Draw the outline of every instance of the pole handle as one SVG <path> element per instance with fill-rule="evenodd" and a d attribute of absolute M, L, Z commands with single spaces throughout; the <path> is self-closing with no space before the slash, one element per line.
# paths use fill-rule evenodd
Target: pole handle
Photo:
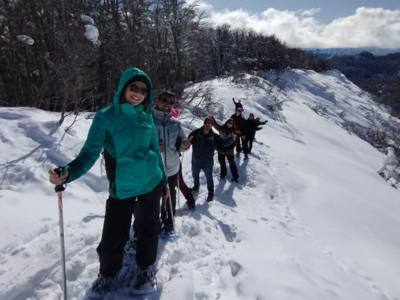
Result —
<path fill-rule="evenodd" d="M 55 192 L 61 192 L 65 190 L 66 186 L 65 184 L 59 184 L 61 185 L 56 185 L 55 188 Z M 65 170 L 65 168 L 63 167 L 57 167 L 59 168 L 55 168 L 54 171 L 56 173 L 59 175 L 61 175 Z"/>

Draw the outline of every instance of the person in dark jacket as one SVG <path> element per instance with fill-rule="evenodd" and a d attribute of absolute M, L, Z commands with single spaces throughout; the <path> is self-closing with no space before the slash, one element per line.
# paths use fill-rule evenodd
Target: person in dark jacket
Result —
<path fill-rule="evenodd" d="M 256 131 L 260 130 L 263 128 L 259 125 L 263 125 L 266 124 L 267 120 L 263 122 L 261 122 L 259 118 L 254 119 L 254 114 L 250 112 L 248 120 L 246 120 L 245 133 L 246 136 L 245 141 L 247 144 L 247 150 L 249 155 L 252 152 L 253 142 L 255 138 Z"/>
<path fill-rule="evenodd" d="M 194 184 L 192 191 L 197 192 L 199 189 L 199 174 L 202 169 L 206 177 L 208 193 L 207 200 L 209 202 L 213 200 L 214 194 L 214 185 L 212 173 L 214 161 L 214 154 L 218 140 L 218 135 L 212 131 L 212 125 L 213 121 L 212 118 L 206 118 L 202 127 L 195 130 L 189 134 L 189 139 L 192 145 L 192 173 Z"/>
<path fill-rule="evenodd" d="M 134 228 L 137 239 L 136 262 L 138 267 L 136 275 L 131 284 L 132 288 L 141 292 L 148 292 L 154 290 L 156 286 L 156 279 L 153 265 L 156 261 L 160 226 L 159 218 L 161 193 L 166 181 L 159 147 L 159 143 L 151 112 L 152 111 L 151 80 L 142 70 L 130 67 L 125 70 L 121 77 L 111 105 L 107 106 L 96 113 L 84 145 L 77 157 L 63 168 L 65 172 L 58 174 L 53 170 L 49 170 L 49 179 L 51 183 L 58 185 L 71 182 L 83 175 L 92 167 L 102 150 L 104 149 L 107 176 L 109 181 L 109 197 L 107 201 L 102 236 L 97 251 L 99 256 L 100 266 L 99 276 L 94 282 L 91 288 L 92 295 L 102 297 L 112 288 L 117 274 L 122 265 L 124 247 L 129 238 L 132 215 L 134 215 Z"/>
<path fill-rule="evenodd" d="M 228 119 L 223 126 L 219 124 L 213 117 L 213 125 L 219 132 L 219 140 L 217 144 L 218 160 L 220 164 L 220 178 L 223 179 L 227 176 L 226 158 L 228 161 L 231 172 L 232 178 L 233 181 L 238 182 L 238 172 L 234 157 L 235 137 L 233 125 L 233 119 Z"/>
<path fill-rule="evenodd" d="M 160 144 L 161 156 L 162 156 L 168 181 L 170 199 L 164 197 L 162 201 L 161 214 L 163 236 L 170 236 L 174 235 L 174 231 L 173 221 L 176 209 L 176 187 L 179 179 L 180 161 L 180 155 L 181 151 L 185 151 L 190 145 L 190 141 L 187 140 L 180 123 L 177 119 L 172 117 L 171 110 L 176 101 L 175 95 L 173 92 L 165 90 L 159 94 L 155 101 L 155 106 L 153 112 L 153 116 L 157 131 Z"/>
<path fill-rule="evenodd" d="M 233 121 L 234 130 L 236 138 L 235 140 L 236 148 L 236 153 L 239 155 L 242 149 L 246 160 L 248 157 L 247 143 L 245 142 L 246 138 L 245 134 L 246 128 L 246 120 L 242 115 L 243 110 L 244 110 L 242 105 L 239 100 L 237 103 L 233 98 L 233 102 L 235 103 L 235 113 L 230 117 Z"/>

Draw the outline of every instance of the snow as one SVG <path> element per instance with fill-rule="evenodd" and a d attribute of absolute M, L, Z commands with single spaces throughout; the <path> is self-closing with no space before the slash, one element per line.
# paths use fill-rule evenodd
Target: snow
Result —
<path fill-rule="evenodd" d="M 95 45 L 97 45 L 99 42 L 98 37 L 99 39 L 99 32 L 97 27 L 93 25 L 89 24 L 86 24 L 85 27 L 85 34 L 84 32 L 85 37 Z"/>
<path fill-rule="evenodd" d="M 17 40 L 30 46 L 32 46 L 34 43 L 35 42 L 34 39 L 27 35 L 17 35 Z"/>
<path fill-rule="evenodd" d="M 262 119 L 270 120 L 258 133 L 250 160 L 236 157 L 240 178 L 239 184 L 218 180 L 219 164 L 214 159 L 215 201 L 209 204 L 205 203 L 207 193 L 203 176 L 195 212 L 189 213 L 183 209 L 184 200 L 181 195 L 176 222 L 181 237 L 173 242 L 159 241 L 158 279 L 162 286 L 159 299 L 400 299 L 400 240 L 399 231 L 400 193 L 376 173 L 386 158 L 384 154 L 343 128 L 347 121 L 366 127 L 382 127 L 399 122 L 338 72 L 320 74 L 310 71 L 291 70 L 280 74 L 266 76 L 267 80 L 248 76 L 240 83 L 233 83 L 231 77 L 217 78 L 200 84 L 211 88 L 215 115 L 222 122 L 234 112 L 233 98 L 242 101 L 246 116 L 251 112 Z M 70 161 L 78 153 L 85 139 L 91 122 L 84 113 L 68 132 L 64 130 L 73 121 L 71 116 L 60 128 L 56 125 L 59 115 L 31 108 L 0 108 L 0 163 L 2 172 L 0 183 L 0 299 L 60 299 L 62 294 L 56 195 L 47 180 L 47 169 Z M 100 158 L 87 175 L 69 185 L 64 193 L 64 213 L 69 299 L 81 299 L 98 272 L 96 248 L 100 238 L 107 192 L 107 183 Z M 202 119 L 193 115 L 207 116 L 206 108 L 194 108 L 196 100 L 180 114 L 187 133 L 202 124 Z M 191 186 L 190 150 L 182 156 L 185 181 Z M 282 110 L 268 110 L 275 103 L 281 103 Z M 256 86 L 247 83 L 258 81 Z"/>
<path fill-rule="evenodd" d="M 95 25 L 94 19 L 87 15 L 82 14 L 80 17 L 82 22 L 85 23 L 85 34 L 84 32 L 85 37 L 95 45 L 98 45 L 99 43 L 99 39 L 98 41 L 99 35 L 99 31 L 97 27 Z"/>
<path fill-rule="evenodd" d="M 91 16 L 85 15 L 82 14 L 81 17 L 82 22 L 85 22 L 83 23 L 88 24 L 95 25 L 95 23 L 93 19 L 94 18 L 89 17 Z"/>

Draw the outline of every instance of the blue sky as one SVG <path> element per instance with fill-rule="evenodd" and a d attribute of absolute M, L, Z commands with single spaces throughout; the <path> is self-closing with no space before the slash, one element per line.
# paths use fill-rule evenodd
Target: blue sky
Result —
<path fill-rule="evenodd" d="M 400 0 L 340 0 L 246 0 L 206 0 L 206 2 L 210 4 L 217 10 L 229 9 L 232 10 L 242 8 L 249 11 L 256 12 L 261 12 L 269 8 L 273 8 L 281 10 L 299 10 L 304 9 L 321 8 L 316 18 L 324 22 L 328 22 L 339 17 L 351 15 L 355 12 L 358 7 L 372 7 L 376 8 L 379 7 L 392 10 L 395 9 L 400 9 Z"/>
<path fill-rule="evenodd" d="M 254 0 L 185 0 L 189 2 L 197 1 L 199 9 L 205 12 L 206 20 L 215 27 L 226 24 L 237 30 L 244 29 L 267 35 L 274 35 L 291 47 L 308 48 L 336 48 L 347 47 L 351 48 L 370 47 L 400 49 L 400 0 L 385 0 L 381 1 L 373 0 L 368 1 L 354 0 L 272 0 L 268 1 Z"/>

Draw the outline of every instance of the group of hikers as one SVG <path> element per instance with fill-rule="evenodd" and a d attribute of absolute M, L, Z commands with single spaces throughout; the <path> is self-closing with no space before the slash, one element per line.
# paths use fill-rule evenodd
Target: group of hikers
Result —
<path fill-rule="evenodd" d="M 228 160 L 233 182 L 238 182 L 239 176 L 234 156 L 235 147 L 238 155 L 242 151 L 246 160 L 251 152 L 255 134 L 266 121 L 262 122 L 251 113 L 247 120 L 242 116 L 243 108 L 241 102 L 234 99 L 235 112 L 222 126 L 212 117 L 206 117 L 201 128 L 196 129 L 186 136 L 178 119 L 172 116 L 171 111 L 176 103 L 175 93 L 168 91 L 163 91 L 153 100 L 151 80 L 146 73 L 139 69 L 130 67 L 124 71 L 120 78 L 112 103 L 96 113 L 83 147 L 77 157 L 65 166 L 58 168 L 63 171 L 49 170 L 49 181 L 57 186 L 72 182 L 87 172 L 93 165 L 102 152 L 104 156 L 106 172 L 109 183 L 109 197 L 106 203 L 105 216 L 101 240 L 97 250 L 99 256 L 100 268 L 98 277 L 92 284 L 91 293 L 101 296 L 114 288 L 123 262 L 124 248 L 129 238 L 132 216 L 134 216 L 133 226 L 137 269 L 131 284 L 132 290 L 138 293 L 147 293 L 156 289 L 156 281 L 154 263 L 156 262 L 158 242 L 160 231 L 164 236 L 174 235 L 174 219 L 176 204 L 177 188 L 185 196 L 188 209 L 195 209 L 195 194 L 199 189 L 200 184 L 199 177 L 201 170 L 205 174 L 208 192 L 207 201 L 212 201 L 214 197 L 213 167 L 215 150 L 218 152 L 221 180 L 227 176 L 226 160 Z M 181 153 L 192 147 L 192 165 L 193 187 L 189 188 L 185 183 L 182 176 Z M 218 134 L 213 131 L 213 127 L 218 130 Z"/>

